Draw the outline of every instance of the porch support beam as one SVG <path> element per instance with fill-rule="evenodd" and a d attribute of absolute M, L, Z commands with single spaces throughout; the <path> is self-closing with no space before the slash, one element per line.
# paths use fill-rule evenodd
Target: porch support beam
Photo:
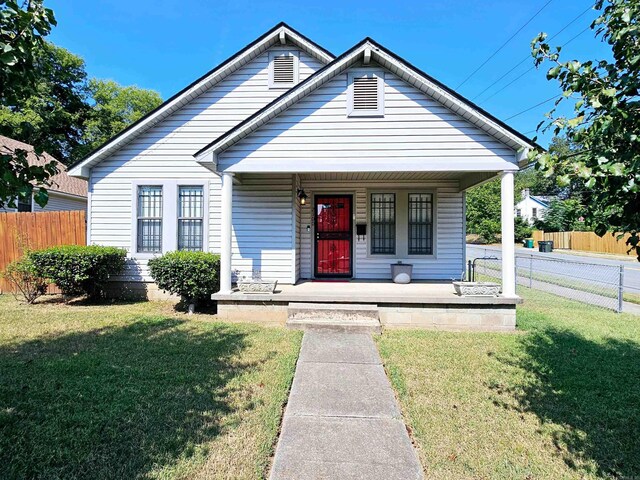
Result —
<path fill-rule="evenodd" d="M 220 258 L 220 288 L 219 293 L 229 294 L 232 289 L 231 277 L 232 235 L 232 204 L 234 177 L 234 173 L 223 172 L 221 175 L 221 235 Z"/>
<path fill-rule="evenodd" d="M 501 176 L 501 222 L 502 244 L 502 295 L 506 297 L 515 297 L 515 255 L 514 232 L 514 172 L 510 171 L 504 171 Z"/>

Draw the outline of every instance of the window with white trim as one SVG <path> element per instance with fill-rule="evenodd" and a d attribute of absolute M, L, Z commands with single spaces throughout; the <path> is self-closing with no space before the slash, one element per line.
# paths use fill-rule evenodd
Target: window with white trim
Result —
<path fill-rule="evenodd" d="M 299 58 L 297 52 L 271 52 L 269 64 L 269 88 L 290 88 L 296 85 L 299 79 Z"/>
<path fill-rule="evenodd" d="M 201 251 L 203 247 L 204 203 L 204 195 L 203 186 L 199 185 L 197 186 L 179 186 L 178 199 L 178 250 Z"/>
<path fill-rule="evenodd" d="M 136 251 L 139 253 L 158 253 L 162 252 L 162 236 L 163 224 L 162 217 L 163 191 L 162 186 L 156 185 L 154 186 L 138 185 L 137 202 L 137 244 Z"/>
<path fill-rule="evenodd" d="M 408 255 L 432 255 L 433 251 L 433 195 L 429 193 L 409 193 L 408 200 Z"/>
<path fill-rule="evenodd" d="M 383 74 L 376 72 L 353 72 L 349 74 L 347 115 L 351 117 L 362 116 L 384 116 L 384 87 Z"/>
<path fill-rule="evenodd" d="M 536 208 L 532 208 L 532 216 L 533 218 L 537 218 L 538 214 L 538 209 Z"/>
<path fill-rule="evenodd" d="M 396 198 L 394 193 L 372 193 L 370 205 L 371 215 L 371 254 L 386 255 L 391 255 L 395 254 L 396 242 L 395 202 Z"/>

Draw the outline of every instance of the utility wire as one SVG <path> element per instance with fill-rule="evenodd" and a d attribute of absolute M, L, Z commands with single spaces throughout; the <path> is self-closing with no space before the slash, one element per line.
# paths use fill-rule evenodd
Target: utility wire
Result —
<path fill-rule="evenodd" d="M 554 0 L 548 0 L 532 17 L 513 34 L 495 51 L 478 67 L 458 85 L 456 86 L 456 90 L 457 89 L 467 82 L 471 78 L 480 70 L 494 57 L 519 33 L 535 18 Z"/>
<path fill-rule="evenodd" d="M 485 92 L 498 83 L 507 76 L 511 73 L 518 67 L 525 62 L 532 59 L 530 53 L 514 66 L 509 69 L 500 77 L 471 99 L 472 101 L 482 96 Z M 592 10 L 592 6 L 589 6 L 560 30 L 546 40 L 550 41 L 559 35 L 589 11 Z"/>
<path fill-rule="evenodd" d="M 528 108 L 509 117 L 504 120 L 507 121 L 538 107 L 553 100 L 561 97 L 563 95 L 556 95 L 554 96 L 549 98 L 539 103 Z"/>
<path fill-rule="evenodd" d="M 488 97 L 483 100 L 482 103 L 486 102 L 502 91 L 510 86 L 517 81 L 521 79 L 528 73 L 536 68 L 535 65 L 529 68 L 511 81 L 496 91 Z M 561 48 L 563 48 L 590 29 L 590 25 L 562 45 Z"/>

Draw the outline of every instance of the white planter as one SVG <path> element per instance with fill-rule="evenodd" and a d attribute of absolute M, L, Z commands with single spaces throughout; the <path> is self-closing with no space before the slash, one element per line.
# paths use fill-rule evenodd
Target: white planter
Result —
<path fill-rule="evenodd" d="M 391 273 L 394 283 L 403 284 L 407 284 L 411 282 L 413 265 L 411 264 L 397 264 L 390 264 L 391 269 Z"/>
<path fill-rule="evenodd" d="M 453 282 L 454 288 L 458 295 L 467 296 L 497 296 L 500 292 L 500 285 L 492 282 Z"/>
<path fill-rule="evenodd" d="M 245 293 L 274 293 L 275 289 L 277 285 L 277 280 L 273 281 L 258 281 L 238 282 L 238 288 L 240 292 Z"/>

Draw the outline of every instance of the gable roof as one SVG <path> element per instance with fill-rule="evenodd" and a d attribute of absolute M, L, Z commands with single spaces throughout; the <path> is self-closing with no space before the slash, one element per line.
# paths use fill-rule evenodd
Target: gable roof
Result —
<path fill-rule="evenodd" d="M 50 192 L 57 192 L 82 197 L 87 197 L 87 182 L 81 179 L 72 177 L 68 175 L 66 167 L 52 156 L 45 152 L 39 156 L 35 154 L 34 146 L 0 135 L 0 153 L 12 153 L 18 149 L 23 150 L 27 152 L 27 163 L 31 166 L 42 166 L 50 162 L 56 162 L 59 172 L 49 179 L 51 185 L 46 189 Z"/>
<path fill-rule="evenodd" d="M 283 38 L 301 48 L 322 62 L 329 63 L 335 58 L 333 54 L 283 22 L 280 23 L 211 70 L 171 97 L 159 106 L 103 144 L 83 159 L 68 167 L 70 175 L 88 178 L 91 167 L 147 130 L 226 77 L 275 44 L 280 43 Z"/>
<path fill-rule="evenodd" d="M 549 207 L 549 200 L 543 197 L 530 195 L 531 200 L 532 199 L 539 204 L 544 207 L 547 208 Z"/>
<path fill-rule="evenodd" d="M 461 95 L 414 66 L 368 37 L 367 37 L 324 67 L 212 142 L 194 154 L 197 161 L 205 165 L 217 164 L 216 155 L 242 139 L 275 117 L 305 96 L 327 82 L 359 61 L 366 52 L 371 59 L 398 76 L 503 143 L 507 145 L 517 152 L 533 148 L 542 148 L 536 143 Z M 517 155 L 521 166 L 527 163 L 526 155 Z"/>

